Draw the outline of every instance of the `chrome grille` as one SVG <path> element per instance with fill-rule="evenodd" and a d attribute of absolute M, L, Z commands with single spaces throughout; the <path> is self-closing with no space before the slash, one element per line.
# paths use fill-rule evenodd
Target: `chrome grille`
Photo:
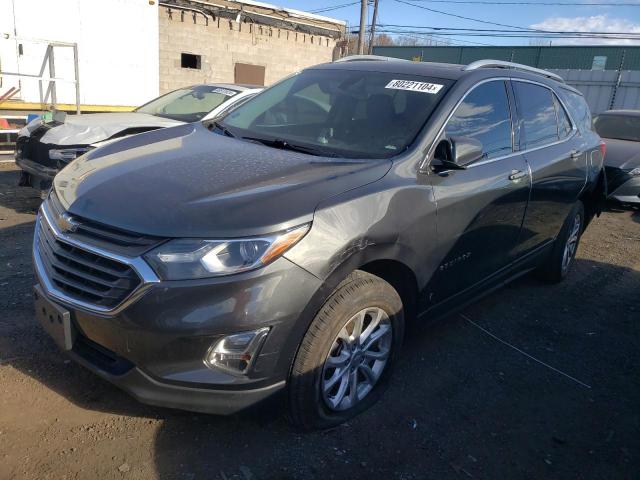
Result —
<path fill-rule="evenodd" d="M 73 233 L 69 233 L 70 236 L 82 242 L 97 246 L 122 255 L 131 256 L 139 256 L 166 239 L 154 236 L 140 234 L 112 227 L 84 218 L 72 215 L 73 218 L 77 220 L 77 226 Z M 47 204 L 53 216 L 56 217 L 65 213 L 65 210 L 53 189 L 48 197 Z"/>
<path fill-rule="evenodd" d="M 125 299 L 141 284 L 141 280 L 133 268 L 126 264 L 100 255 L 57 238 L 44 216 L 40 216 L 38 223 L 36 239 L 36 253 L 39 257 L 48 279 L 55 288 L 71 299 L 106 309 L 114 308 Z"/>

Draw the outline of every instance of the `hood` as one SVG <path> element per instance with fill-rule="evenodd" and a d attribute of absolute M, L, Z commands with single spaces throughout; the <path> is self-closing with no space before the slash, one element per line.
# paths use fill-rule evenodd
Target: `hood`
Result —
<path fill-rule="evenodd" d="M 640 167 L 640 142 L 615 139 L 603 138 L 606 145 L 605 164 L 608 167 L 618 168 L 624 170 L 631 170 L 637 167 Z"/>
<path fill-rule="evenodd" d="M 92 151 L 73 162 L 55 177 L 54 186 L 62 205 L 72 214 L 133 232 L 164 237 L 194 237 L 223 238 L 267 234 L 311 221 L 316 207 L 322 200 L 381 178 L 390 168 L 391 160 L 348 160 L 314 156 L 275 148 L 227 137 L 211 132 L 198 122 L 129 137 Z"/>
<path fill-rule="evenodd" d="M 136 112 L 126 112 L 122 113 L 103 113 L 76 115 L 67 115 L 63 123 L 49 128 L 39 140 L 44 143 L 58 145 L 87 145 L 108 139 L 124 131 L 132 129 L 134 133 L 138 133 L 140 129 L 169 127 L 183 124 L 184 122 Z M 21 132 L 22 136 L 28 132 Z M 41 124 L 37 121 L 36 127 Z"/>

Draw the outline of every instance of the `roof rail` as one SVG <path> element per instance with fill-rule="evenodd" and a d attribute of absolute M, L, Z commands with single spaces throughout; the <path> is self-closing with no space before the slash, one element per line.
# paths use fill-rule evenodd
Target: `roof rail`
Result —
<path fill-rule="evenodd" d="M 482 68 L 499 68 L 510 69 L 528 72 L 550 78 L 562 83 L 565 83 L 563 78 L 555 73 L 521 64 L 511 62 L 486 59 L 476 61 L 464 67 L 463 70 L 466 71 L 476 70 Z"/>
<path fill-rule="evenodd" d="M 407 60 L 398 58 L 376 55 L 351 55 L 339 59 L 334 62 L 335 63 L 361 61 L 409 61 Z"/>

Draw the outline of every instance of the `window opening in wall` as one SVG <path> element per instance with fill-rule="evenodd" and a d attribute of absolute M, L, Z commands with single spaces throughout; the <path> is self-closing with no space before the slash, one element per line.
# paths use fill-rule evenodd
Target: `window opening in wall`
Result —
<path fill-rule="evenodd" d="M 197 69 L 201 69 L 201 55 L 198 55 L 186 53 L 181 53 L 181 68 Z"/>

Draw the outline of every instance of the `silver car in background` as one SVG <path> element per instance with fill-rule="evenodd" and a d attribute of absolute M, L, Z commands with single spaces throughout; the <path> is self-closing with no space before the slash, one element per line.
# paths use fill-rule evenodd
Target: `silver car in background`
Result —
<path fill-rule="evenodd" d="M 80 115 L 67 115 L 63 112 L 54 112 L 52 119 L 48 121 L 38 118 L 32 121 L 19 132 L 16 144 L 16 163 L 22 170 L 19 185 L 30 186 L 44 193 L 50 188 L 53 177 L 70 162 L 90 150 L 122 138 L 147 131 L 199 121 L 207 121 L 222 116 L 261 91 L 263 87 L 231 84 L 200 84 L 179 89 L 168 93 L 153 100 L 131 112 L 113 113 L 100 113 Z"/>

